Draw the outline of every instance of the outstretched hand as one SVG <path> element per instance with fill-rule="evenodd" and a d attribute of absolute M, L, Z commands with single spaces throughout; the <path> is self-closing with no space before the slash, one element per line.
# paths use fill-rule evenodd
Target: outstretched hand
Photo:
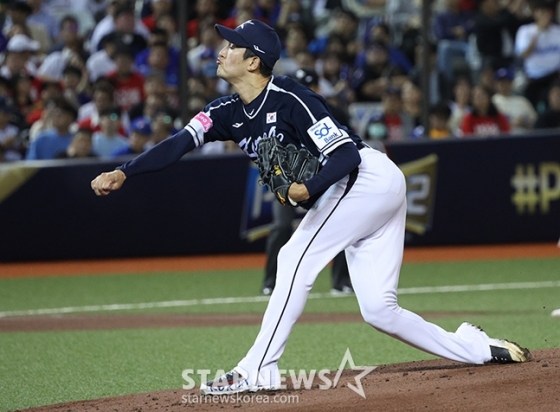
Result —
<path fill-rule="evenodd" d="M 116 170 L 108 173 L 103 173 L 98 176 L 91 182 L 91 186 L 97 196 L 106 196 L 111 192 L 120 189 L 126 179 L 126 175 L 120 170 Z"/>

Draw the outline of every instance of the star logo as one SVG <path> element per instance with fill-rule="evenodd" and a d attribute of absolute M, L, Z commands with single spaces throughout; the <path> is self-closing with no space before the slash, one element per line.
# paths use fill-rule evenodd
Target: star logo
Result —
<path fill-rule="evenodd" d="M 363 370 L 360 374 L 356 375 L 354 379 L 355 379 L 356 385 L 348 383 L 347 386 L 352 390 L 365 399 L 366 398 L 364 390 L 361 381 L 361 379 L 378 367 L 376 366 L 356 366 L 354 362 L 349 347 L 347 349 L 341 363 L 333 381 L 333 388 L 337 386 L 338 382 L 347 362 L 351 370 Z"/>

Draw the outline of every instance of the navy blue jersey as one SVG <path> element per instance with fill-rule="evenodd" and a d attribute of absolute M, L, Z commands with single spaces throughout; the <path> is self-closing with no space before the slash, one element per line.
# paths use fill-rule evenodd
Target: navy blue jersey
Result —
<path fill-rule="evenodd" d="M 311 196 L 319 194 L 348 173 L 359 164 L 360 159 L 355 145 L 361 145 L 361 139 L 333 118 L 324 99 L 306 87 L 287 77 L 280 76 L 271 78 L 267 86 L 257 98 L 247 105 L 243 104 L 238 93 L 217 99 L 206 106 L 202 111 L 192 118 L 182 131 L 160 143 L 141 155 L 119 167 L 128 177 L 138 174 L 159 170 L 178 160 L 186 153 L 211 141 L 222 141 L 233 140 L 253 160 L 257 159 L 257 147 L 261 138 L 273 136 L 286 145 L 292 143 L 299 147 L 303 146 L 320 159 L 325 166 L 316 177 L 305 183 Z"/>

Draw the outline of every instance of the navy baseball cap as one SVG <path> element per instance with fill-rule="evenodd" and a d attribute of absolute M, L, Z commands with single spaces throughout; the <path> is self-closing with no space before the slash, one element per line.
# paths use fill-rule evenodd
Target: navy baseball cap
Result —
<path fill-rule="evenodd" d="M 268 68 L 272 69 L 280 56 L 281 48 L 280 40 L 274 29 L 261 21 L 253 19 L 240 24 L 237 28 L 233 30 L 222 25 L 216 24 L 215 28 L 220 35 L 226 40 L 234 45 L 250 49 L 255 53 Z"/>

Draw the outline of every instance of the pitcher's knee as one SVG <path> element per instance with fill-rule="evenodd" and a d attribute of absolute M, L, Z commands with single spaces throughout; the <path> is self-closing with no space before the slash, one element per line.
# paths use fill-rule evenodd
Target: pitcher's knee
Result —
<path fill-rule="evenodd" d="M 383 301 L 378 302 L 378 303 L 365 306 L 361 308 L 361 314 L 366 322 L 378 330 L 387 334 L 393 335 L 396 334 L 399 329 L 398 324 L 399 317 L 398 312 L 401 308 L 396 304 L 389 304 Z"/>

